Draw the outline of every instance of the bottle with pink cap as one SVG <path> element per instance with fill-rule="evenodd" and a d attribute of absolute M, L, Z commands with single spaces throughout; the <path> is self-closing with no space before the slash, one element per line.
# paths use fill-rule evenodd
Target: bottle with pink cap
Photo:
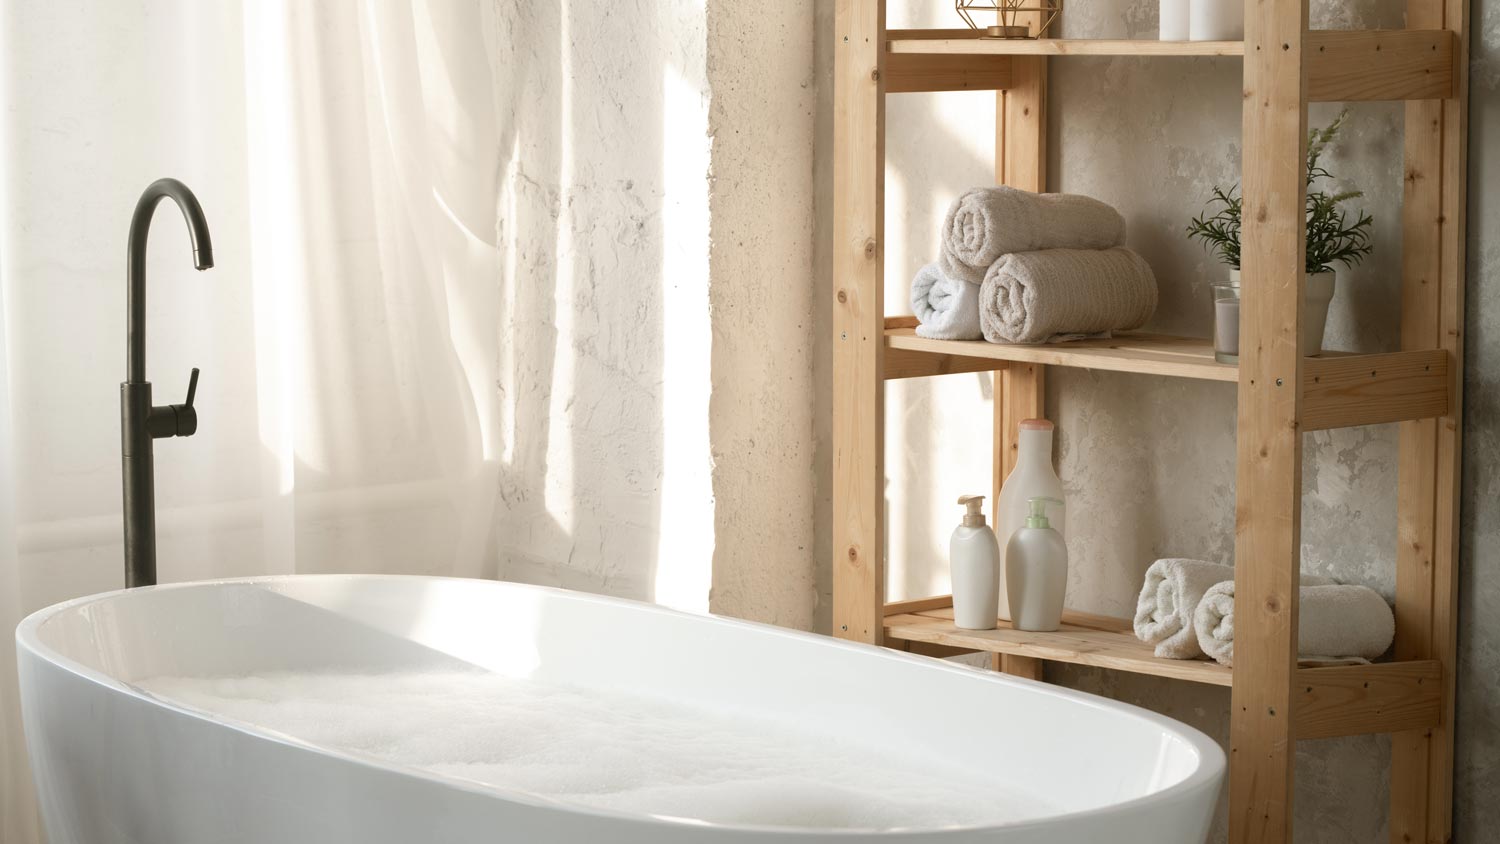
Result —
<path fill-rule="evenodd" d="M 1009 541 L 1026 523 L 1029 511 L 1029 498 L 1040 497 L 1065 502 L 1062 485 L 1053 467 L 1052 452 L 1054 425 L 1047 419 L 1028 419 L 1019 422 L 1018 452 L 1016 465 L 1004 482 L 996 508 L 995 530 L 1002 556 L 999 583 L 999 610 L 1003 618 L 1010 619 L 1005 554 Z M 1050 526 L 1065 539 L 1066 504 L 1059 503 L 1048 510 Z"/>

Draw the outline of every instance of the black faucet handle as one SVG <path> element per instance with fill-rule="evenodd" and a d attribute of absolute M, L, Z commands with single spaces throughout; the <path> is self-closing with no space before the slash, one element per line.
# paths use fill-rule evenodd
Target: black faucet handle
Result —
<path fill-rule="evenodd" d="M 187 394 L 184 406 L 190 408 L 193 406 L 196 391 L 200 372 L 199 368 L 195 367 L 191 370 Z"/>
<path fill-rule="evenodd" d="M 171 405 L 175 421 L 175 436 L 184 437 L 193 435 L 196 431 L 197 425 L 197 418 L 194 403 L 200 370 L 195 366 L 191 371 L 187 394 L 184 404 Z"/>

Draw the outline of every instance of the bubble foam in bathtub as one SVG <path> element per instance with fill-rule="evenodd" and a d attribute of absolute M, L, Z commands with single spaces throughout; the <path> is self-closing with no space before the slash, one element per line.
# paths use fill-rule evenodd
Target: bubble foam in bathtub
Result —
<path fill-rule="evenodd" d="M 328 748 L 358 753 L 389 762 L 598 808 L 719 823 L 810 828 L 930 828 L 999 824 L 1050 815 L 1057 811 L 1038 797 L 938 759 L 894 754 L 884 748 L 815 734 L 787 724 L 698 708 L 678 702 L 551 685 L 479 672 L 425 672 L 366 675 L 287 673 L 211 678 L 157 677 L 137 684 L 154 695 Z"/>

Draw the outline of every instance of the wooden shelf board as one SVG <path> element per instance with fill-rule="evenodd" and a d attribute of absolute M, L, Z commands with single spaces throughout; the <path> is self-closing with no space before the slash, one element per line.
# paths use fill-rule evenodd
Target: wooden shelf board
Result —
<path fill-rule="evenodd" d="M 887 348 L 957 357 L 968 357 L 1191 378 L 1206 380 L 1234 382 L 1238 380 L 1237 366 L 1214 361 L 1211 340 L 1150 334 L 1123 334 L 1107 340 L 1085 340 L 1062 344 L 1028 345 L 995 344 L 982 341 L 953 341 L 931 340 L 915 336 L 915 329 L 900 327 L 885 330 Z"/>
<path fill-rule="evenodd" d="M 1223 686 L 1232 685 L 1232 670 L 1211 661 L 1162 659 L 1155 656 L 1153 647 L 1135 638 L 1128 620 L 1067 612 L 1060 631 L 1043 633 L 1012 630 L 1007 621 L 999 620 L 997 629 L 985 631 L 966 630 L 955 627 L 951 608 L 890 616 L 885 619 L 886 641 L 910 641 L 1113 669 Z"/>
<path fill-rule="evenodd" d="M 1015 631 L 1002 619 L 992 631 L 963 630 L 954 626 L 950 594 L 887 604 L 885 626 L 886 646 L 939 658 L 980 651 L 1099 667 L 1225 686 L 1232 685 L 1232 670 L 1207 660 L 1173 660 L 1156 658 L 1153 647 L 1135 638 L 1131 621 L 1065 609 L 1061 630 L 1048 633 Z M 1314 738 L 1420 729 L 1439 724 L 1441 708 L 1441 664 L 1434 660 L 1342 665 L 1330 660 L 1301 662 L 1295 676 L 1298 693 L 1295 720 L 1297 738 Z"/>
<path fill-rule="evenodd" d="M 1013 40 L 984 38 L 969 29 L 888 30 L 886 44 L 896 78 L 892 91 L 958 90 L 974 88 L 1002 88 L 1011 84 L 1010 67 L 1000 64 L 1014 56 L 1223 57 L 1242 58 L 1246 50 L 1243 41 L 1163 41 L 1151 39 L 1053 39 Z M 1307 101 L 1444 99 L 1455 95 L 1455 34 L 1445 29 L 1423 30 L 1316 30 L 1306 33 Z"/>
<path fill-rule="evenodd" d="M 1152 39 L 1039 39 L 1017 40 L 979 38 L 970 30 L 889 30 L 886 49 L 892 53 L 952 54 L 973 55 L 1031 55 L 1150 56 L 1244 56 L 1243 41 L 1163 41 Z"/>
<path fill-rule="evenodd" d="M 903 318 L 889 320 L 885 331 L 888 354 L 887 379 L 1002 369 L 1005 361 L 1233 382 L 1238 380 L 1238 366 L 1215 362 L 1210 340 L 1151 334 L 1122 334 L 1110 339 L 1038 345 L 995 344 L 982 341 L 942 341 L 918 337 Z M 1448 353 L 1441 349 L 1366 354 L 1329 351 L 1305 359 L 1302 428 L 1312 430 L 1386 423 L 1442 416 L 1448 412 L 1450 383 Z"/>

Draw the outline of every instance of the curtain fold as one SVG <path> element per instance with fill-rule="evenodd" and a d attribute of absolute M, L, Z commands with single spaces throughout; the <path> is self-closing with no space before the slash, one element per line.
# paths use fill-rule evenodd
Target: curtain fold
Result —
<path fill-rule="evenodd" d="M 148 261 L 148 372 L 159 403 L 179 401 L 190 367 L 201 367 L 198 435 L 156 443 L 159 572 L 163 582 L 269 573 L 384 572 L 498 577 L 492 530 L 501 446 L 496 393 L 502 275 L 497 216 L 502 150 L 485 4 L 155 1 L 150 7 L 62 0 L 19 0 L 0 6 L 0 205 L 0 355 L 0 626 L 9 634 L 23 614 L 61 600 L 121 586 L 118 388 L 124 369 L 124 255 L 129 216 L 140 190 L 159 176 L 177 176 L 198 193 L 212 230 L 218 266 L 201 274 L 191 269 L 185 232 L 174 209 L 162 207 L 154 222 Z M 14 655 L 6 641 L 0 664 L 0 842 L 30 844 L 39 836 L 18 723 Z"/>

